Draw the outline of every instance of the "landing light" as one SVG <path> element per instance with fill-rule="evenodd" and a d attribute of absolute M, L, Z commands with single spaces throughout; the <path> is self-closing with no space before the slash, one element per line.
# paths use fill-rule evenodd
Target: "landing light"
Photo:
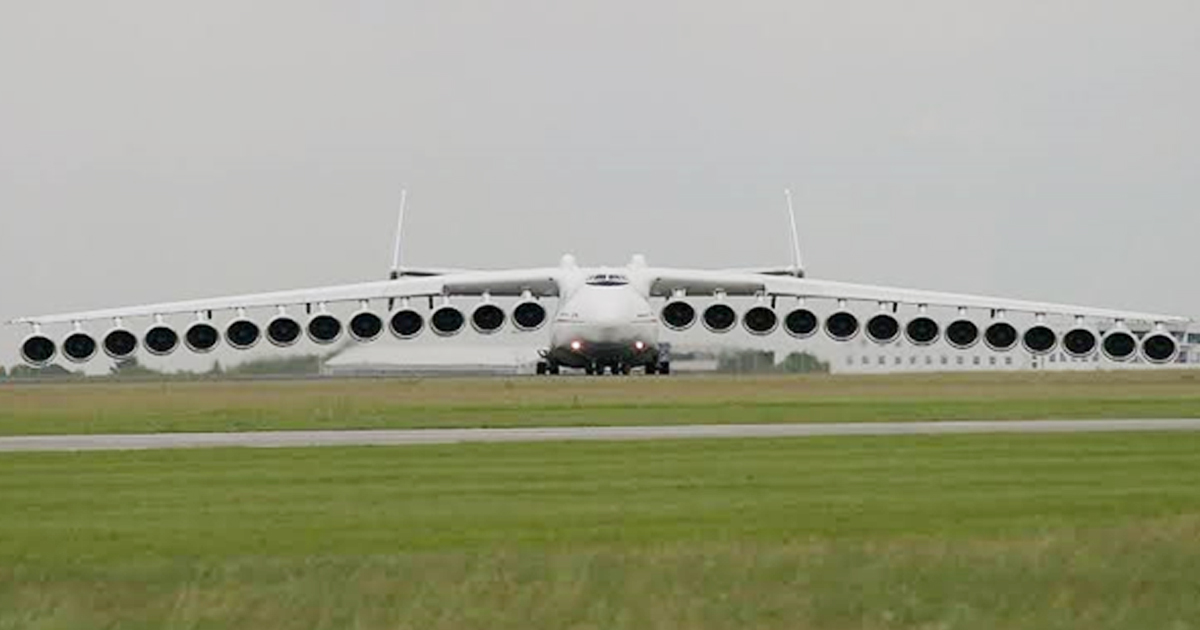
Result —
<path fill-rule="evenodd" d="M 646 346 L 645 342 L 640 341 L 636 341 L 638 342 L 635 342 L 634 346 L 637 351 L 641 351 L 645 350 Z"/>
<path fill-rule="evenodd" d="M 582 349 L 583 345 L 581 341 L 573 341 L 570 345 L 572 350 L 577 352 Z"/>

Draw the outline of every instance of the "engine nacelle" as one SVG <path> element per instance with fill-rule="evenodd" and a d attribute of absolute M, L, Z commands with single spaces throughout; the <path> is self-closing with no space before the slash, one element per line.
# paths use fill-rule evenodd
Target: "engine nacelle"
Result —
<path fill-rule="evenodd" d="M 63 355 L 69 360 L 75 363 L 86 363 L 95 357 L 99 349 L 99 343 L 90 335 L 81 331 L 76 331 L 67 336 L 62 345 Z"/>
<path fill-rule="evenodd" d="M 118 327 L 109 331 L 105 336 L 102 343 L 105 353 L 111 358 L 115 360 L 122 360 L 127 359 L 135 355 L 138 347 L 138 339 L 133 333 L 122 327 Z"/>
<path fill-rule="evenodd" d="M 343 325 L 335 316 L 325 313 L 321 313 L 311 317 L 305 329 L 311 341 L 319 345 L 329 345 L 334 343 L 339 340 L 343 332 Z"/>
<path fill-rule="evenodd" d="M 922 316 L 908 322 L 905 328 L 905 335 L 909 342 L 916 346 L 930 346 L 937 342 L 941 336 L 941 330 L 939 324 L 930 317 Z"/>
<path fill-rule="evenodd" d="M 860 330 L 860 323 L 858 317 L 847 311 L 840 311 L 833 314 L 826 319 L 825 326 L 825 330 L 829 337 L 835 341 L 842 342 L 846 342 L 855 338 L 858 334 Z"/>
<path fill-rule="evenodd" d="M 450 337 L 459 334 L 464 328 L 466 321 L 465 315 L 458 308 L 448 305 L 439 308 L 431 315 L 431 326 L 435 334 L 442 337 Z"/>
<path fill-rule="evenodd" d="M 228 344 L 233 348 L 237 350 L 248 350 L 256 346 L 261 339 L 262 335 L 259 325 L 248 319 L 242 317 L 231 322 L 226 328 L 225 337 Z"/>
<path fill-rule="evenodd" d="M 746 312 L 743 317 L 743 324 L 747 331 L 756 336 L 765 336 L 771 334 L 778 328 L 779 322 L 779 318 L 775 311 L 768 307 L 762 305 L 753 307 Z"/>
<path fill-rule="evenodd" d="M 420 335 L 425 326 L 425 321 L 423 316 L 415 310 L 408 308 L 401 308 L 390 315 L 389 322 L 389 328 L 393 335 L 399 339 L 404 340 L 412 339 Z"/>
<path fill-rule="evenodd" d="M 1020 336 L 1017 330 L 1012 324 L 1002 321 L 995 321 L 988 326 L 985 332 L 984 338 L 986 346 L 991 350 L 997 352 L 1007 352 L 1015 348 L 1020 339 Z"/>
<path fill-rule="evenodd" d="M 213 351 L 220 341 L 220 334 L 216 328 L 210 323 L 206 321 L 200 321 L 191 325 L 185 333 L 184 338 L 185 345 L 193 352 L 199 354 L 206 354 Z"/>
<path fill-rule="evenodd" d="M 960 319 L 951 323 L 946 329 L 946 337 L 947 343 L 956 349 L 961 350 L 969 349 L 975 346 L 978 342 L 980 338 L 980 330 L 977 324 L 969 320 L 964 319 Z"/>
<path fill-rule="evenodd" d="M 792 336 L 799 339 L 805 339 L 814 335 L 820 327 L 819 319 L 815 313 L 807 309 L 799 308 L 788 314 L 784 321 L 785 330 Z"/>
<path fill-rule="evenodd" d="M 527 301 L 519 304 L 513 309 L 513 321 L 516 328 L 524 332 L 530 332 L 538 330 L 545 324 L 548 319 L 546 308 L 539 303 L 531 301 Z"/>
<path fill-rule="evenodd" d="M 48 337 L 39 333 L 35 333 L 26 338 L 21 345 L 21 356 L 25 363 L 32 367 L 39 368 L 45 367 L 51 364 L 57 355 L 57 345 Z"/>
<path fill-rule="evenodd" d="M 1089 328 L 1081 327 L 1077 327 L 1070 330 L 1063 336 L 1062 343 L 1063 349 L 1067 355 L 1073 358 L 1086 358 L 1091 356 L 1097 351 L 1099 344 L 1099 339 L 1097 333 Z"/>
<path fill-rule="evenodd" d="M 881 345 L 886 345 L 890 344 L 898 339 L 900 335 L 900 324 L 896 317 L 886 313 L 880 313 L 870 318 L 867 323 L 866 330 L 868 338 L 875 343 Z"/>
<path fill-rule="evenodd" d="M 147 331 L 143 339 L 143 344 L 151 355 L 158 356 L 166 356 L 172 354 L 178 347 L 180 343 L 180 338 L 178 333 L 174 329 L 162 324 L 156 324 Z"/>
<path fill-rule="evenodd" d="M 1022 338 L 1022 343 L 1025 349 L 1031 354 L 1037 356 L 1046 355 L 1052 353 L 1058 345 L 1058 338 L 1056 333 L 1046 325 L 1042 324 L 1038 324 L 1026 330 Z"/>
<path fill-rule="evenodd" d="M 1138 341 L 1130 331 L 1123 327 L 1116 327 L 1105 334 L 1101 343 L 1101 350 L 1105 357 L 1114 362 L 1126 362 L 1130 360 L 1137 354 L 1139 347 Z"/>
<path fill-rule="evenodd" d="M 472 327 L 480 334 L 488 335 L 496 333 L 502 329 L 506 322 L 507 316 L 504 310 L 495 304 L 487 303 L 479 305 L 473 312 L 471 316 Z"/>
<path fill-rule="evenodd" d="M 738 318 L 736 313 L 733 308 L 726 304 L 722 303 L 717 303 L 711 305 L 705 309 L 702 317 L 705 328 L 712 332 L 721 334 L 729 332 L 737 322 Z"/>
<path fill-rule="evenodd" d="M 384 323 L 381 317 L 373 312 L 366 310 L 362 310 L 353 315 L 349 323 L 349 331 L 352 338 L 359 343 L 368 343 L 377 339 L 382 333 L 384 329 Z"/>
<path fill-rule="evenodd" d="M 266 336 L 269 342 L 273 345 L 280 348 L 287 348 L 296 344 L 304 333 L 301 324 L 295 319 L 286 315 L 279 315 L 269 322 L 267 328 Z"/>
<path fill-rule="evenodd" d="M 1179 355 L 1179 345 L 1175 338 L 1165 331 L 1155 331 L 1144 337 L 1141 344 L 1142 356 L 1147 362 L 1158 365 L 1173 363 Z"/>
<path fill-rule="evenodd" d="M 695 307 L 686 302 L 677 300 L 668 303 L 664 307 L 661 313 L 661 319 L 667 328 L 679 332 L 690 329 L 695 323 L 697 319 L 697 313 Z"/>

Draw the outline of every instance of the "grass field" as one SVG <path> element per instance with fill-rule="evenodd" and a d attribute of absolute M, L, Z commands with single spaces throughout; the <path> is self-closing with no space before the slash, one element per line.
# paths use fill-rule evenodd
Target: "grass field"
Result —
<path fill-rule="evenodd" d="M 587 629 L 1001 628 L 1186 629 L 1200 626 L 1200 435 L 1124 435 L 924 437 L 611 444 L 544 444 L 441 447 L 6 455 L 0 458 L 0 629 L 136 628 Z"/>
<path fill-rule="evenodd" d="M 729 423 L 1148 417 L 1200 417 L 1200 372 L 1053 373 L 900 376 L 876 377 L 787 376 L 767 377 L 576 378 L 327 380 L 288 382 L 177 382 L 126 384 L 113 382 L 0 386 L 0 435 L 309 429 L 468 427 Z"/>

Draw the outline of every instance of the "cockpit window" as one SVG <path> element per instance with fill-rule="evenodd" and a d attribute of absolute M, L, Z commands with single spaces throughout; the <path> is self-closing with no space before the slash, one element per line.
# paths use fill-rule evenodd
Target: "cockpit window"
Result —
<path fill-rule="evenodd" d="M 629 281 L 626 276 L 619 274 L 600 274 L 589 277 L 586 284 L 593 286 L 621 286 L 628 285 Z"/>

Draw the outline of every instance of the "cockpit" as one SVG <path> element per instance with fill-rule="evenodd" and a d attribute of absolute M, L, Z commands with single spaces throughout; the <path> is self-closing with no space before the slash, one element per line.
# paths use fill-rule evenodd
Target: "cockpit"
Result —
<path fill-rule="evenodd" d="M 629 284 L 629 278 L 622 274 L 615 274 L 607 273 L 605 274 L 599 274 L 591 276 L 587 279 L 587 285 L 592 286 L 624 286 Z"/>

